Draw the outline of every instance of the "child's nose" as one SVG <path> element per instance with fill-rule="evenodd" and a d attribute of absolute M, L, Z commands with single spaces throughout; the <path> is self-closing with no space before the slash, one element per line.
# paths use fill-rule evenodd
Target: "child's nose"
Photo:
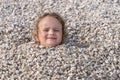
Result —
<path fill-rule="evenodd" d="M 51 30 L 50 29 L 49 34 L 54 34 L 54 32 L 55 31 Z"/>

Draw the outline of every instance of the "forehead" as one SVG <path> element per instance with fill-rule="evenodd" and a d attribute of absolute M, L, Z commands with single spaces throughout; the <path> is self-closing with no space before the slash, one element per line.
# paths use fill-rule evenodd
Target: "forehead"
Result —
<path fill-rule="evenodd" d="M 62 24 L 59 22 L 60 21 L 55 18 L 51 16 L 47 16 L 42 19 L 40 21 L 38 25 L 40 27 L 56 27 L 57 28 L 62 27 Z"/>

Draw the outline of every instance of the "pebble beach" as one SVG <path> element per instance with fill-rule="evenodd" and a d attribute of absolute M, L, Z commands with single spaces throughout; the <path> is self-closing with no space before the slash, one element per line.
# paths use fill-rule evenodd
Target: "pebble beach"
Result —
<path fill-rule="evenodd" d="M 118 0 L 62 0 L 0 0 L 0 80 L 119 80 L 120 78 L 120 1 Z M 39 15 L 46 12 L 57 12 L 62 16 L 66 23 L 66 32 L 67 34 L 65 42 L 60 45 L 53 47 L 44 47 L 35 43 L 32 32 L 35 25 L 35 21 Z"/>

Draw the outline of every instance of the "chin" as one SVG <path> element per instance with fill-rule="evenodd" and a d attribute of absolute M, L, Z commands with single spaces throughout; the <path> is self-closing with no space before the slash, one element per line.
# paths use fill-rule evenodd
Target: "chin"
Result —
<path fill-rule="evenodd" d="M 47 45 L 45 46 L 52 47 L 59 45 L 60 44 L 50 43 Z"/>
<path fill-rule="evenodd" d="M 56 46 L 56 44 L 49 44 L 48 47 L 52 47 Z"/>

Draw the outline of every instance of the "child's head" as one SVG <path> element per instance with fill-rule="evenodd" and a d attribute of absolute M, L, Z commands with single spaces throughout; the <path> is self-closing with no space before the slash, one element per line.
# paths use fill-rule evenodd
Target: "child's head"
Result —
<path fill-rule="evenodd" d="M 41 43 L 39 44 L 42 45 L 46 47 L 54 46 L 58 45 L 64 41 L 65 35 L 65 23 L 63 19 L 61 18 L 59 14 L 55 13 L 45 13 L 45 14 L 41 16 L 37 19 L 36 24 L 34 31 L 34 37 L 37 43 Z"/>

